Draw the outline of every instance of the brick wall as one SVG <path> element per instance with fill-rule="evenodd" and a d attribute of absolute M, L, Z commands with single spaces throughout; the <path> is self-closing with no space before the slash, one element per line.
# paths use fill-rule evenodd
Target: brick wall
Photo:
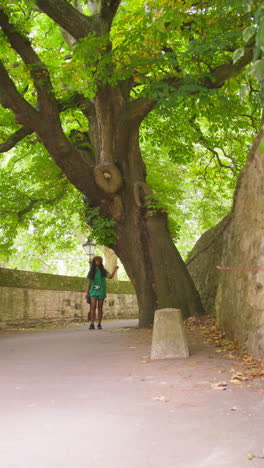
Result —
<path fill-rule="evenodd" d="M 25 327 L 47 322 L 52 322 L 63 323 L 69 321 L 78 321 L 87 320 L 89 306 L 86 302 L 84 294 L 87 279 L 83 278 L 73 277 L 67 277 L 55 275 L 36 273 L 0 268 L 0 327 L 11 326 L 21 326 Z M 130 282 L 107 280 L 107 296 L 104 306 L 104 318 L 138 318 L 138 307 L 135 293 Z"/>

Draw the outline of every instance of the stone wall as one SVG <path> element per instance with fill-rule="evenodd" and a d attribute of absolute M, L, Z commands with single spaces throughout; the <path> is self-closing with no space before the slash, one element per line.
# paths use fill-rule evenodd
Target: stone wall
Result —
<path fill-rule="evenodd" d="M 203 306 L 207 314 L 215 314 L 215 302 L 220 275 L 220 271 L 215 267 L 221 264 L 222 260 L 223 242 L 223 233 L 231 221 L 231 215 L 228 215 L 217 225 L 204 233 L 198 240 L 188 258 L 186 264 L 201 298 Z"/>
<path fill-rule="evenodd" d="M 262 128 L 248 156 L 248 160 L 239 178 L 234 198 L 232 213 L 214 228 L 206 233 L 200 238 L 192 252 L 188 262 L 188 268 L 193 278 L 207 313 L 216 312 L 218 326 L 232 339 L 236 339 L 240 343 L 241 348 L 256 358 L 264 361 L 264 201 L 264 154 L 259 152 L 259 143 L 264 137 L 264 128 Z M 216 270 L 217 265 L 228 269 Z"/>
<path fill-rule="evenodd" d="M 236 191 L 234 202 L 232 221 L 224 233 L 223 242 L 222 265 L 234 268 L 230 270 L 222 270 L 220 275 L 216 299 L 216 312 L 219 325 L 230 337 L 238 339 L 243 349 L 247 350 L 250 354 L 264 361 L 264 201 L 264 154 L 258 151 L 260 139 L 264 137 L 264 132 L 262 129 L 249 155 L 247 163 L 241 174 Z"/>
<path fill-rule="evenodd" d="M 0 326 L 21 326 L 25 327 L 47 322 L 53 322 L 60 323 L 77 320 L 78 321 L 87 320 L 87 315 L 89 310 L 89 306 L 86 302 L 84 294 L 87 278 L 72 277 L 28 272 L 27 271 L 15 270 L 0 268 Z M 104 318 L 138 318 L 138 307 L 135 293 L 130 282 L 122 281 L 107 280 L 107 296 L 104 306 Z"/>

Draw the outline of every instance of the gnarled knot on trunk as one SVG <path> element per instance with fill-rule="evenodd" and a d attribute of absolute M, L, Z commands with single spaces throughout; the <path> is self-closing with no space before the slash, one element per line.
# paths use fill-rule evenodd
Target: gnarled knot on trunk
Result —
<path fill-rule="evenodd" d="M 110 217 L 116 221 L 120 221 L 122 218 L 124 214 L 124 210 L 122 201 L 120 195 L 116 195 L 112 197 L 111 201 L 109 201 L 109 199 L 102 200 L 101 205 L 104 216 Z"/>
<path fill-rule="evenodd" d="M 137 182 L 134 183 L 134 199 L 137 206 L 141 208 L 145 207 L 147 203 L 146 197 L 150 196 L 152 194 L 152 190 L 151 189 L 146 183 L 137 181 L 139 182 Z"/>
<path fill-rule="evenodd" d="M 122 176 L 119 170 L 113 163 L 108 162 L 104 162 L 97 165 L 94 169 L 94 175 L 96 184 L 105 192 L 109 194 L 112 194 L 118 191 L 122 184 Z"/>

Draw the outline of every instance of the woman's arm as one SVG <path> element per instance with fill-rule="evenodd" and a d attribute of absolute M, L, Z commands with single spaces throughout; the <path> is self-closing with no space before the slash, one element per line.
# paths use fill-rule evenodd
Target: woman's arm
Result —
<path fill-rule="evenodd" d="M 85 292 L 85 297 L 87 298 L 89 295 L 89 293 L 91 282 L 92 281 L 88 280 Z"/>
<path fill-rule="evenodd" d="M 112 279 L 119 267 L 117 266 L 116 266 L 111 274 L 108 274 L 107 277 L 108 279 Z"/>

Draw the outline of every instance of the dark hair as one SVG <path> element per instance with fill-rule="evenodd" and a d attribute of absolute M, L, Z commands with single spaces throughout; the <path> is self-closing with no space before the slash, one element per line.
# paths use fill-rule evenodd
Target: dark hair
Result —
<path fill-rule="evenodd" d="M 96 262 L 95 264 L 96 259 L 100 259 L 101 261 L 101 265 L 100 263 L 99 268 L 101 272 L 102 276 L 106 277 L 107 276 L 107 272 L 103 265 L 102 261 L 102 257 L 98 256 L 97 256 L 93 258 L 90 270 L 88 274 L 88 278 L 91 280 L 94 280 L 95 275 L 96 271 Z"/>

